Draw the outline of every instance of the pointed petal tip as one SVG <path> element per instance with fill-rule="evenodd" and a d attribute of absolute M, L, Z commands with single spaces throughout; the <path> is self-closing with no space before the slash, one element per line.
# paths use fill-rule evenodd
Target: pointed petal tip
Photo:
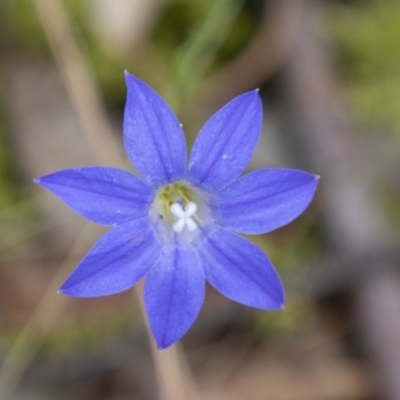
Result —
<path fill-rule="evenodd" d="M 270 304 L 267 308 L 263 308 L 261 309 L 272 311 L 282 311 L 286 310 L 286 307 L 282 298 L 278 302 L 277 300 L 275 304 Z"/>
<path fill-rule="evenodd" d="M 63 284 L 63 286 L 59 287 L 61 288 L 56 292 L 58 295 L 63 295 L 73 297 L 79 297 L 77 296 L 72 293 L 67 289 L 66 289 Z"/>
<path fill-rule="evenodd" d="M 247 98 L 248 100 L 249 98 L 250 103 L 253 103 L 253 107 L 256 107 L 262 114 L 262 100 L 260 95 L 260 91 L 259 87 L 248 92 L 243 94 L 243 99 Z"/>
<path fill-rule="evenodd" d="M 275 296 L 279 298 L 277 299 L 276 300 L 276 304 L 270 308 L 272 309 L 270 310 L 284 310 L 286 309 L 285 305 L 284 296 L 284 290 L 282 285 L 281 288 L 281 293 L 277 296 Z"/>
<path fill-rule="evenodd" d="M 127 70 L 125 70 L 124 73 L 125 81 L 127 86 L 130 85 L 130 86 L 139 87 L 139 88 L 144 86 L 146 89 L 151 88 L 149 89 L 154 90 L 145 82 L 139 78 L 135 75 L 131 73 Z"/>
<path fill-rule="evenodd" d="M 259 95 L 260 90 L 261 89 L 257 88 L 250 91 L 246 92 L 241 95 L 237 96 L 239 97 L 241 96 L 245 97 L 249 97 L 253 96 L 253 97 L 261 102 L 260 93 Z"/>
<path fill-rule="evenodd" d="M 127 87 L 129 85 L 127 84 L 134 85 L 138 83 L 142 83 L 142 81 L 134 75 L 132 74 L 127 70 L 124 71 L 124 76 Z"/>
<path fill-rule="evenodd" d="M 262 106 L 262 101 L 259 93 L 261 89 L 257 88 L 240 94 L 235 97 L 229 102 L 226 104 L 228 104 L 233 101 L 237 100 L 242 101 L 246 101 L 254 102 L 258 103 L 259 106 Z"/>
<path fill-rule="evenodd" d="M 87 298 L 98 297 L 102 295 L 103 294 L 95 294 L 91 295 L 87 293 L 85 293 L 79 290 L 74 289 L 75 286 L 73 285 L 70 287 L 65 288 L 64 285 L 57 291 L 57 294 L 59 294 L 71 297 L 82 298 Z"/>
<path fill-rule="evenodd" d="M 124 71 L 124 76 L 127 87 L 129 83 L 131 84 L 135 83 L 135 80 L 138 79 L 127 70 Z"/>
<path fill-rule="evenodd" d="M 181 339 L 182 338 L 178 338 L 172 341 L 170 340 L 165 340 L 165 338 L 161 341 L 159 342 L 157 338 L 155 336 L 154 338 L 156 342 L 157 349 L 159 352 L 163 352 L 167 350 Z"/>
<path fill-rule="evenodd" d="M 65 288 L 65 283 L 58 289 L 57 294 L 67 295 L 69 296 L 73 296 L 67 288 Z"/>
<path fill-rule="evenodd" d="M 165 351 L 168 347 L 169 347 L 174 343 L 157 343 L 157 349 L 160 353 Z"/>

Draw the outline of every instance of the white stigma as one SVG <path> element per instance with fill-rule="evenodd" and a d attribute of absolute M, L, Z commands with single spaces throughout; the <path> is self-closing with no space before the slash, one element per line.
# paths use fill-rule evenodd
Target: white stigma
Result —
<path fill-rule="evenodd" d="M 171 213 L 176 217 L 177 217 L 177 221 L 172 226 L 173 230 L 178 233 L 183 231 L 185 225 L 189 231 L 194 231 L 197 227 L 196 223 L 193 219 L 192 216 L 196 213 L 197 209 L 197 205 L 193 202 L 189 202 L 185 207 L 178 203 L 172 204 L 170 208 Z"/>

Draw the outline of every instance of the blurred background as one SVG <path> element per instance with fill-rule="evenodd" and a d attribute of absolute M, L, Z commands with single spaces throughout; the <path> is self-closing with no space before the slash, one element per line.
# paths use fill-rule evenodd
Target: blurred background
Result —
<path fill-rule="evenodd" d="M 391 0 L 1 0 L 0 11 L 0 400 L 118 400 L 137 399 L 188 400 L 192 399 L 347 400 L 400 400 L 400 253 L 400 4 Z M 212 113 L 237 94 L 259 87 L 264 106 L 264 124 L 261 139 L 248 170 L 271 166 L 303 169 L 322 176 L 317 195 L 309 209 L 291 225 L 252 239 L 267 252 L 282 277 L 287 293 L 286 311 L 265 312 L 244 307 L 225 299 L 208 286 L 206 302 L 196 323 L 176 348 L 159 353 L 153 349 L 140 308 L 140 288 L 106 298 L 77 299 L 55 294 L 58 287 L 105 229 L 88 223 L 31 181 L 36 177 L 67 167 L 101 164 L 130 168 L 123 150 L 121 125 L 126 93 L 123 75 L 125 68 L 150 84 L 164 97 L 181 119 L 190 147 L 200 126 Z"/>

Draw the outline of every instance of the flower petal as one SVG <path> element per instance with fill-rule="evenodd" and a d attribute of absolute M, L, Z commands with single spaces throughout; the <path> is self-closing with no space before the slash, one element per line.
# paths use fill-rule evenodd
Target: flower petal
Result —
<path fill-rule="evenodd" d="M 157 187 L 180 179 L 184 175 L 186 164 L 186 147 L 184 135 L 180 125 L 172 111 L 162 98 L 149 86 L 126 71 L 125 75 L 128 92 L 124 118 L 124 143 L 129 158 L 141 175 L 150 183 Z"/>
<path fill-rule="evenodd" d="M 60 292 L 71 296 L 82 297 L 93 297 L 114 294 L 125 290 L 131 287 L 155 266 L 161 252 L 161 246 L 154 234 L 153 229 L 148 218 L 142 218 L 116 226 L 100 238 L 62 286 Z"/>
<path fill-rule="evenodd" d="M 211 191 L 219 190 L 225 187 L 240 175 L 247 165 L 254 151 L 260 132 L 262 120 L 262 106 L 258 91 L 252 91 L 236 97 L 217 112 L 207 121 L 199 133 L 192 150 L 188 168 L 188 179 L 192 184 Z"/>
<path fill-rule="evenodd" d="M 205 269 L 206 278 L 213 287 L 230 299 L 245 305 L 263 309 L 274 309 L 283 308 L 284 296 L 282 284 L 269 259 L 259 248 L 249 241 L 220 227 L 206 233 L 199 244 L 198 250 Z"/>
<path fill-rule="evenodd" d="M 131 173 L 120 169 L 105 167 L 85 167 L 62 170 L 34 180 L 49 190 L 63 201 L 75 211 L 94 222 L 107 225 L 118 224 L 141 217 L 146 216 L 150 204 L 154 196 L 154 189 Z"/>
<path fill-rule="evenodd" d="M 290 169 L 262 169 L 248 174 L 242 177 L 217 194 L 213 206 L 214 217 L 225 227 L 241 233 L 256 234 L 269 232 L 287 224 L 296 218 L 307 208 L 315 193 L 318 182 L 318 177 L 302 171 Z"/>
<path fill-rule="evenodd" d="M 158 266 L 150 272 L 146 279 L 144 291 L 145 301 L 150 326 L 159 348 L 164 349 L 180 339 L 192 325 L 200 310 L 203 302 L 205 291 L 205 283 L 204 272 L 197 251 L 192 247 L 169 246 L 165 251 Z"/>

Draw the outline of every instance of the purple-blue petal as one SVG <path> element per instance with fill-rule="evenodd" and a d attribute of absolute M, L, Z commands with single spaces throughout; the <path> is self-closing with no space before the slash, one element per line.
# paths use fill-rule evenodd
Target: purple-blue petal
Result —
<path fill-rule="evenodd" d="M 188 330 L 196 318 L 201 308 L 205 293 L 205 278 L 200 259 L 195 248 L 189 247 L 168 246 L 164 252 L 157 267 L 150 272 L 146 279 L 144 291 L 145 301 L 150 326 L 157 343 L 159 349 L 164 349 L 180 339 Z"/>
<path fill-rule="evenodd" d="M 216 191 L 224 188 L 241 174 L 247 165 L 254 151 L 260 132 L 262 120 L 262 104 L 257 91 L 252 91 L 236 97 L 213 115 L 205 124 L 199 133 L 192 150 L 188 166 L 187 179 L 194 185 L 209 191 Z"/>
<path fill-rule="evenodd" d="M 150 183 L 156 187 L 178 180 L 183 177 L 186 166 L 186 147 L 184 135 L 181 126 L 172 111 L 162 98 L 149 86 L 126 71 L 125 75 L 128 93 L 125 109 L 123 130 L 125 147 L 129 158 L 140 174 Z"/>
<path fill-rule="evenodd" d="M 35 181 L 49 190 L 79 214 L 97 223 L 108 225 L 118 224 L 145 216 L 148 212 L 149 207 L 154 195 L 154 189 L 143 181 L 129 172 L 115 168 L 103 167 L 84 167 L 63 170 L 43 176 Z"/>
<path fill-rule="evenodd" d="M 111 230 L 101 237 L 61 287 L 59 292 L 76 297 L 94 297 L 114 294 L 130 288 L 142 278 L 157 264 L 162 248 L 160 243 L 154 234 L 154 229 L 148 218 L 141 218 L 136 220 L 119 225 Z"/>
<path fill-rule="evenodd" d="M 261 169 L 243 176 L 223 190 L 215 195 L 213 202 L 213 214 L 217 221 L 225 227 L 241 233 L 254 234 L 266 233 L 285 225 L 289 223 L 296 218 L 307 208 L 315 193 L 318 182 L 317 176 L 298 170 L 278 169 Z"/>
<path fill-rule="evenodd" d="M 228 298 L 248 306 L 263 309 L 276 309 L 283 308 L 284 298 L 283 288 L 279 277 L 267 256 L 256 246 L 248 240 L 220 227 L 216 227 L 204 234 L 198 246 L 198 250 L 204 266 L 206 278 L 213 287 Z"/>

